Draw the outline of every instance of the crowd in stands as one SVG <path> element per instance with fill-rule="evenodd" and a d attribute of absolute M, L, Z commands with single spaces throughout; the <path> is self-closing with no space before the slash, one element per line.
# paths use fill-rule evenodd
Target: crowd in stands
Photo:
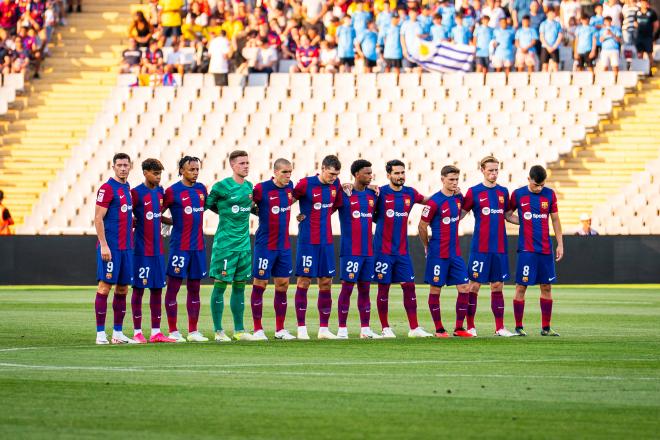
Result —
<path fill-rule="evenodd" d="M 226 84 L 226 73 L 274 72 L 280 60 L 293 60 L 290 72 L 422 71 L 414 58 L 420 39 L 438 43 L 444 41 L 475 46 L 475 70 L 557 70 L 560 49 L 570 50 L 574 70 L 591 69 L 599 60 L 603 68 L 617 70 L 621 52 L 627 57 L 652 57 L 653 42 L 658 36 L 658 17 L 646 0 L 626 0 L 624 5 L 617 0 L 607 0 L 603 3 L 587 4 L 576 0 L 489 0 L 422 0 L 239 0 L 154 0 L 136 13 L 129 31 L 129 47 L 123 52 L 121 72 L 149 75 L 161 82 L 173 84 L 173 73 L 215 73 L 217 84 Z"/>
<path fill-rule="evenodd" d="M 81 0 L 75 0 L 67 5 L 66 0 L 0 0 L 0 73 L 4 74 L 15 73 L 25 73 L 31 68 L 35 78 L 39 78 L 39 71 L 43 58 L 48 55 L 48 44 L 52 38 L 55 26 L 65 24 L 65 18 L 66 12 L 81 11 Z"/>

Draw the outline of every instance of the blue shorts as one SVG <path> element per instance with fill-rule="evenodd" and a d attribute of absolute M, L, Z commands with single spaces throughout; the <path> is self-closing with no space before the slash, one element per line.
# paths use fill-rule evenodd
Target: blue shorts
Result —
<path fill-rule="evenodd" d="M 464 284 L 468 283 L 468 275 L 464 260 L 460 256 L 448 257 L 450 258 L 431 257 L 427 257 L 425 276 L 425 282 L 433 286 L 441 287 L 445 285 L 450 286 Z"/>
<path fill-rule="evenodd" d="M 173 277 L 191 279 L 202 279 L 207 277 L 207 272 L 206 253 L 204 250 L 196 251 L 185 251 L 174 249 L 170 249 L 170 253 L 167 268 L 167 275 Z"/>
<path fill-rule="evenodd" d="M 166 283 L 165 264 L 165 255 L 155 256 L 148 256 L 134 255 L 133 260 L 133 287 L 138 288 L 156 289 L 165 287 Z"/>
<path fill-rule="evenodd" d="M 384 284 L 411 282 L 415 282 L 414 269 L 409 255 L 399 256 L 393 256 L 381 254 L 377 254 L 375 257 L 375 279 L 377 283 Z"/>
<path fill-rule="evenodd" d="M 334 248 L 334 244 L 324 245 L 306 245 L 302 244 L 298 246 L 296 266 L 296 276 L 313 278 L 324 277 L 334 277 L 336 273 Z"/>
<path fill-rule="evenodd" d="M 541 284 L 552 284 L 556 281 L 555 262 L 553 254 L 543 254 L 532 252 L 519 252 L 518 256 L 516 274 L 516 283 L 525 286 Z"/>
<path fill-rule="evenodd" d="M 372 282 L 374 276 L 374 256 L 342 256 L 340 259 L 341 280 L 346 282 L 353 283 L 360 281 Z"/>
<path fill-rule="evenodd" d="M 471 252 L 468 267 L 469 269 L 468 274 L 471 281 L 481 283 L 502 282 L 510 279 L 508 255 L 505 253 L 487 253 Z"/>
<path fill-rule="evenodd" d="M 133 250 L 111 250 L 111 260 L 105 263 L 101 257 L 100 246 L 97 246 L 96 252 L 97 254 L 97 281 L 102 281 L 108 284 L 115 285 L 131 285 L 133 282 Z"/>
<path fill-rule="evenodd" d="M 267 280 L 272 277 L 277 278 L 283 277 L 288 279 L 292 272 L 292 254 L 290 249 L 282 250 L 270 250 L 260 247 L 254 247 L 254 254 L 252 275 L 256 279 Z"/>

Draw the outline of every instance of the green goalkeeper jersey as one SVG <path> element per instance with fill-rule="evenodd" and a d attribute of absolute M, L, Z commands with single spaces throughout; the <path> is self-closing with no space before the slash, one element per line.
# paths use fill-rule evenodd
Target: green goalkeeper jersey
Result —
<path fill-rule="evenodd" d="M 252 200 L 253 184 L 245 179 L 244 184 L 238 184 L 231 176 L 214 184 L 206 200 L 205 208 L 217 213 L 219 217 L 219 223 L 214 238 L 213 251 L 250 251 L 251 247 L 249 232 L 249 219 L 253 203 Z"/>

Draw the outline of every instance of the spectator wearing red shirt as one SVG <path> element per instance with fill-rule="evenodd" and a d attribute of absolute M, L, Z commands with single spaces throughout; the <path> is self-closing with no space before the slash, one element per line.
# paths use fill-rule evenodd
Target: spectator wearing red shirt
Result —
<path fill-rule="evenodd" d="M 12 0 L 1 0 L 0 7 L 0 27 L 7 31 L 10 35 L 14 35 L 16 32 L 16 27 L 21 14 L 18 5 Z"/>
<path fill-rule="evenodd" d="M 319 49 L 315 46 L 311 46 L 309 37 L 306 35 L 302 35 L 300 39 L 300 45 L 296 51 L 296 65 L 291 66 L 290 73 L 318 73 Z"/>

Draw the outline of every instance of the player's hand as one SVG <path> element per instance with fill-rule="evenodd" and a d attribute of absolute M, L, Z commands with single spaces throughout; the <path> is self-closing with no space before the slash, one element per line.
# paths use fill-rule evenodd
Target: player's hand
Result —
<path fill-rule="evenodd" d="M 556 261 L 558 262 L 562 259 L 564 254 L 563 245 L 558 245 L 556 249 Z"/>
<path fill-rule="evenodd" d="M 596 52 L 592 50 L 589 55 L 589 59 L 594 59 L 596 55 Z"/>
<path fill-rule="evenodd" d="M 457 187 L 455 191 L 454 190 L 454 195 L 457 195 L 461 193 L 461 191 L 460 187 Z"/>
<path fill-rule="evenodd" d="M 379 186 L 375 185 L 369 185 L 368 188 L 374 191 L 376 196 L 377 197 L 378 197 L 380 193 L 380 189 Z"/>
<path fill-rule="evenodd" d="M 161 227 L 161 235 L 162 237 L 166 237 L 170 236 L 172 228 L 172 225 L 162 224 Z"/>
<path fill-rule="evenodd" d="M 351 196 L 353 188 L 353 184 L 349 183 L 346 183 L 342 184 L 342 187 L 347 196 Z"/>
<path fill-rule="evenodd" d="M 307 217 L 303 214 L 299 214 L 296 216 L 296 220 L 299 222 L 301 222 Z"/>
<path fill-rule="evenodd" d="M 101 245 L 101 257 L 104 262 L 108 262 L 112 260 L 112 255 L 110 249 L 107 245 Z"/>

